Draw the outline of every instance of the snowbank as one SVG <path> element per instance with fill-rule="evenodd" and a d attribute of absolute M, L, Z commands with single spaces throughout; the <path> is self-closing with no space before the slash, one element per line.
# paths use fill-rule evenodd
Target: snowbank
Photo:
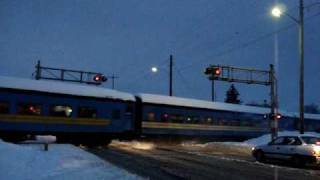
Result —
<path fill-rule="evenodd" d="M 271 135 L 269 134 L 267 134 L 256 138 L 250 139 L 241 143 L 244 145 L 252 146 L 256 146 L 266 144 L 271 141 Z M 282 131 L 278 133 L 278 136 L 294 136 L 299 135 L 301 134 L 297 131 Z M 320 137 L 320 134 L 315 132 L 305 132 L 304 136 L 313 136 Z"/>
<path fill-rule="evenodd" d="M 209 152 L 215 152 L 219 151 L 224 152 L 235 152 L 239 154 L 250 154 L 251 152 L 251 148 L 260 145 L 266 144 L 271 141 L 271 134 L 265 134 L 265 135 L 242 142 L 211 142 L 205 143 L 189 142 L 185 142 L 180 145 L 183 145 L 181 146 L 186 148 L 191 149 L 201 150 Z M 298 131 L 282 131 L 278 133 L 278 136 L 291 136 L 300 135 Z M 310 132 L 305 132 L 304 136 L 312 136 L 319 137 L 320 139 L 320 133 Z"/>
<path fill-rule="evenodd" d="M 131 174 L 126 171 L 114 166 L 83 150 L 71 145 L 53 144 L 49 146 L 49 151 L 43 151 L 43 147 L 39 145 L 17 145 L 4 142 L 0 139 L 0 179 L 9 179 L 13 180 L 28 179 L 32 180 L 43 179 L 75 179 L 79 180 L 90 179 L 140 179 L 140 177 Z"/>

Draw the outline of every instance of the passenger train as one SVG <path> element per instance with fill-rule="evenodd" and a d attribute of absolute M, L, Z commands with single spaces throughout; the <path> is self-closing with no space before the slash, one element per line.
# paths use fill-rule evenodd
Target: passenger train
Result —
<path fill-rule="evenodd" d="M 156 136 L 160 137 L 165 136 L 221 138 L 227 137 L 242 138 L 255 137 L 269 132 L 269 120 L 265 117 L 271 110 L 264 108 L 215 102 L 159 95 L 145 94 L 135 95 L 118 91 L 95 86 L 53 81 L 24 79 L 8 77 L 0 77 L 0 138 L 9 141 L 22 141 L 26 136 L 48 134 L 56 136 L 58 142 L 66 142 L 76 144 L 96 145 L 101 144 L 107 144 L 112 139 L 126 139 Z M 298 126 L 298 119 L 295 113 L 282 112 L 282 117 L 279 123 L 279 130 L 296 130 Z M 305 114 L 306 130 L 320 131 L 320 115 Z"/>

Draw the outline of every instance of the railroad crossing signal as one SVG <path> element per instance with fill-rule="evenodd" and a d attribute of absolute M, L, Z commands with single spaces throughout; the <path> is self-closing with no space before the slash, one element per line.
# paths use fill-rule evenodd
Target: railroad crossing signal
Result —
<path fill-rule="evenodd" d="M 220 76 L 222 72 L 222 71 L 221 67 L 216 66 L 213 66 L 206 68 L 204 73 L 207 75 L 211 75 L 211 77 L 209 77 L 210 79 L 216 77 Z"/>
<path fill-rule="evenodd" d="M 212 97 L 214 97 L 214 81 L 216 80 L 229 82 L 233 82 L 251 84 L 263 85 L 270 86 L 271 94 L 270 92 L 271 112 L 272 116 L 269 115 L 269 120 L 270 118 L 271 124 L 275 122 L 275 127 L 277 127 L 277 120 L 281 118 L 281 114 L 277 114 L 278 101 L 277 92 L 277 81 L 275 75 L 274 68 L 272 64 L 270 64 L 270 70 L 263 70 L 244 68 L 235 67 L 220 65 L 211 65 L 205 69 L 205 73 L 212 82 Z M 271 128 L 272 140 L 277 136 L 277 128 Z"/>
<path fill-rule="evenodd" d="M 102 74 L 96 74 L 93 79 L 95 82 L 103 82 L 107 81 L 107 77 Z"/>
<path fill-rule="evenodd" d="M 92 72 L 77 70 L 66 69 L 58 68 L 45 67 L 40 65 L 40 61 L 38 61 L 36 66 L 36 70 L 33 74 L 35 79 L 37 80 L 41 79 L 52 80 L 64 81 L 69 82 L 74 82 L 92 84 L 96 85 L 100 85 L 108 80 L 108 77 L 104 75 L 101 73 L 96 72 Z M 112 88 L 114 88 L 114 79 L 119 77 L 113 75 L 109 78 L 112 78 Z"/>
<path fill-rule="evenodd" d="M 214 70 L 214 75 L 217 76 L 221 75 L 221 68 L 219 67 L 215 67 Z"/>

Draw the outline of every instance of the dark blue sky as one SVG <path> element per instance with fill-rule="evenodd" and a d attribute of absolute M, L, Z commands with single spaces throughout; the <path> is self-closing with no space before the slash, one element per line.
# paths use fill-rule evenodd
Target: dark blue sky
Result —
<path fill-rule="evenodd" d="M 139 92 L 167 94 L 168 84 L 168 65 L 169 55 L 173 53 L 175 62 L 174 75 L 174 95 L 179 96 L 211 100 L 210 83 L 203 74 L 203 69 L 210 64 L 218 64 L 267 69 L 270 63 L 274 63 L 275 55 L 274 50 L 275 36 L 272 32 L 295 23 L 286 17 L 276 20 L 270 16 L 270 10 L 275 1 L 269 0 L 129 0 L 0 0 L 0 75 L 30 78 L 37 60 L 40 59 L 44 65 L 56 67 L 78 69 L 101 72 L 108 75 L 114 73 L 120 77 L 116 82 L 116 89 L 135 93 Z M 279 58 L 278 70 L 280 107 L 287 110 L 296 111 L 298 106 L 298 61 L 298 34 L 297 25 L 291 27 L 278 32 Z M 305 88 L 306 104 L 313 102 L 319 104 L 320 96 L 320 70 L 320 15 L 316 16 L 320 11 L 320 5 L 306 9 L 305 36 Z M 253 101 L 261 102 L 265 99 L 269 99 L 269 88 L 262 86 L 244 85 L 236 84 L 241 96 L 241 100 L 245 103 Z M 225 99 L 225 92 L 231 84 L 216 82 L 216 96 L 219 102 Z M 296 17 L 298 13 L 298 0 L 278 1 L 286 6 L 289 13 Z M 160 66 L 160 72 L 153 75 L 150 70 L 151 66 Z M 319 0 L 305 0 L 306 6 Z M 112 83 L 108 82 L 105 86 L 110 87 Z"/>

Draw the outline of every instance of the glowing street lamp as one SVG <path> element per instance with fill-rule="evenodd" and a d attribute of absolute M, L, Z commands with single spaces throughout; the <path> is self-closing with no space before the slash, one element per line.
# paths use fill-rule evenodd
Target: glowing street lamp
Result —
<path fill-rule="evenodd" d="M 153 73 L 157 73 L 158 72 L 158 68 L 156 67 L 152 67 L 151 70 Z"/>
<path fill-rule="evenodd" d="M 277 7 L 275 7 L 271 10 L 271 14 L 275 17 L 279 18 L 282 14 L 283 13 L 281 9 L 282 8 L 275 6 Z"/>
<path fill-rule="evenodd" d="M 303 0 L 299 0 L 299 18 L 296 18 L 287 13 L 278 6 L 274 7 L 271 11 L 271 14 L 275 17 L 279 18 L 282 14 L 284 14 L 291 19 L 297 23 L 299 28 L 299 49 L 300 65 L 300 70 L 299 75 L 300 73 L 299 82 L 299 110 L 300 118 L 299 116 L 300 126 L 300 134 L 304 134 L 304 9 Z"/>

